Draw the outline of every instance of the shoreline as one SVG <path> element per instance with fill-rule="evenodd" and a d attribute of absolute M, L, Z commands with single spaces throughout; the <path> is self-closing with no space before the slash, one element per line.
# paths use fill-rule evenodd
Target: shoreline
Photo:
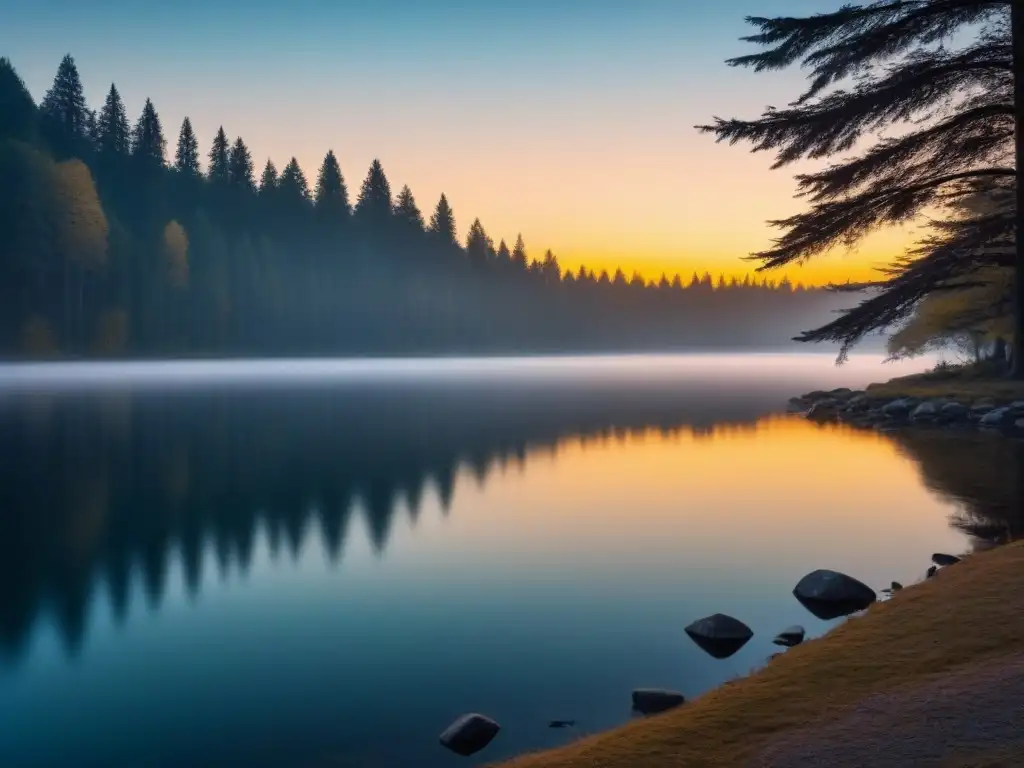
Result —
<path fill-rule="evenodd" d="M 935 576 L 909 586 L 838 625 L 826 634 L 785 651 L 748 676 L 724 684 L 668 712 L 644 718 L 550 751 L 529 754 L 493 765 L 508 768 L 659 768 L 666 766 L 715 766 L 872 765 L 865 755 L 881 741 L 887 755 L 903 752 L 896 765 L 1018 765 L 1024 752 L 1024 737 L 1014 725 L 1015 740 L 1005 738 L 1002 707 L 984 708 L 965 686 L 979 677 L 1006 680 L 1007 696 L 1024 701 L 1024 677 L 1009 678 L 1005 672 L 1018 666 L 1024 646 L 1024 592 L 1018 588 L 1024 566 L 1024 541 L 965 556 L 961 562 L 939 569 Z M 944 710 L 943 739 L 917 739 L 919 724 L 940 710 Z M 980 754 L 976 738 L 979 726 L 992 736 Z M 931 714 L 925 719 L 907 716 L 916 706 Z M 942 750 L 934 760 L 912 751 Z M 861 717 L 857 728 L 847 727 L 854 716 Z M 932 692 L 938 688 L 947 692 L 936 700 Z M 842 749 L 836 750 L 836 736 L 843 738 Z"/>

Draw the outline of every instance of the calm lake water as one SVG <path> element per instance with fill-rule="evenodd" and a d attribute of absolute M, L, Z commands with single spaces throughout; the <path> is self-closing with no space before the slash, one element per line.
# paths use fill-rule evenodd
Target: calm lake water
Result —
<path fill-rule="evenodd" d="M 774 633 L 795 622 L 821 634 L 831 625 L 814 619 L 790 594 L 798 578 L 816 567 L 839 568 L 879 588 L 921 578 L 933 551 L 961 552 L 976 542 L 960 528 L 990 529 L 1020 520 L 1021 445 L 982 437 L 860 433 L 782 415 L 788 398 L 813 388 L 854 387 L 904 372 L 863 357 L 836 369 L 827 355 L 704 356 L 566 359 L 20 366 L 0 368 L 0 766 L 329 766 L 391 768 L 477 765 L 626 722 L 635 686 L 671 687 L 692 696 L 765 663 Z M 707 657 L 682 632 L 688 622 L 715 611 L 733 614 L 754 628 L 755 639 L 727 661 Z M 504 726 L 495 741 L 474 759 L 459 758 L 437 745 L 438 732 L 466 710 L 487 713 Z M 548 730 L 550 719 L 575 719 L 574 730 Z"/>

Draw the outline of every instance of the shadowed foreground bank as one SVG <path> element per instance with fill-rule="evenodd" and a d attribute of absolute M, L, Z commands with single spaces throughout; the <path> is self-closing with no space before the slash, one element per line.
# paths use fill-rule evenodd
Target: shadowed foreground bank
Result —
<path fill-rule="evenodd" d="M 828 635 L 786 652 L 751 677 L 731 682 L 670 713 L 639 721 L 550 752 L 526 756 L 504 764 L 505 768 L 660 768 L 667 766 L 789 765 L 785 733 L 806 727 L 808 736 L 827 728 L 844 737 L 824 744 L 801 764 L 847 765 L 843 762 L 824 762 L 826 755 L 864 765 L 879 764 L 863 748 L 872 735 L 841 726 L 882 694 L 904 702 L 923 700 L 948 680 L 984 674 L 999 680 L 1016 665 L 1024 645 L 1024 592 L 1020 588 L 1024 562 L 1024 542 L 973 556 L 937 574 L 935 578 L 903 591 L 890 601 L 874 605 L 865 615 L 848 621 Z M 1024 734 L 1016 734 L 1017 743 L 1000 742 L 998 722 L 1006 717 L 1005 707 L 994 711 L 970 695 L 952 693 L 937 703 L 959 702 L 964 717 L 952 719 L 946 733 L 945 754 L 913 765 L 1018 765 L 1024 753 Z M 915 719 L 898 717 L 871 727 L 887 729 L 895 746 L 917 725 Z M 1016 689 L 1013 711 L 1019 712 L 1024 690 Z M 996 738 L 985 738 L 987 722 Z M 930 718 L 934 708 L 925 706 Z"/>

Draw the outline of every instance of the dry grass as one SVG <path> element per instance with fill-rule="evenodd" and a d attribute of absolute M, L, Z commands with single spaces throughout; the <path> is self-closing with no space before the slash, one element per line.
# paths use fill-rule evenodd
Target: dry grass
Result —
<path fill-rule="evenodd" d="M 989 371 L 963 367 L 964 368 L 941 369 L 931 372 L 894 378 L 888 382 L 870 385 L 867 389 L 867 394 L 872 397 L 885 398 L 909 397 L 928 398 L 946 397 L 962 401 L 968 401 L 989 398 L 997 402 L 1008 402 L 1024 399 L 1024 382 L 992 376 Z"/>
<path fill-rule="evenodd" d="M 964 664 L 1018 652 L 1024 647 L 1024 542 L 970 557 L 961 563 L 939 572 L 933 579 L 905 590 L 890 601 L 874 605 L 865 615 L 847 621 L 826 636 L 790 650 L 751 677 L 731 682 L 669 713 L 631 723 L 550 752 L 524 756 L 504 764 L 502 768 L 665 768 L 669 766 L 737 766 L 758 753 L 770 736 L 832 718 L 867 695 L 906 686 Z M 1019 751 L 980 756 L 958 755 L 952 767 L 1020 765 Z"/>

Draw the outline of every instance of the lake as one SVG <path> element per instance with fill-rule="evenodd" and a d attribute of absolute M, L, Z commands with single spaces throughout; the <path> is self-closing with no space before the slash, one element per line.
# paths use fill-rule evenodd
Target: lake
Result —
<path fill-rule="evenodd" d="M 814 619 L 790 594 L 799 577 L 818 567 L 840 569 L 878 588 L 922 578 L 932 551 L 963 552 L 981 541 L 974 533 L 1020 524 L 1021 446 L 999 437 L 857 432 L 838 425 L 820 426 L 784 414 L 787 398 L 814 388 L 855 387 L 912 370 L 857 356 L 838 369 L 827 355 L 697 355 L 486 360 L 83 364 L 0 367 L 0 656 L 0 766 L 330 766 L 387 768 L 474 765 L 561 743 L 629 720 L 633 687 L 674 687 L 690 697 L 766 663 L 775 633 L 796 622 L 816 636 L 835 624 Z M 687 638 L 684 626 L 715 611 L 734 615 L 754 628 L 755 638 L 733 657 L 715 661 Z M 504 728 L 488 749 L 467 760 L 440 748 L 436 736 L 455 717 L 470 710 L 493 716 Z M 551 719 L 574 719 L 575 729 L 551 730 Z"/>

